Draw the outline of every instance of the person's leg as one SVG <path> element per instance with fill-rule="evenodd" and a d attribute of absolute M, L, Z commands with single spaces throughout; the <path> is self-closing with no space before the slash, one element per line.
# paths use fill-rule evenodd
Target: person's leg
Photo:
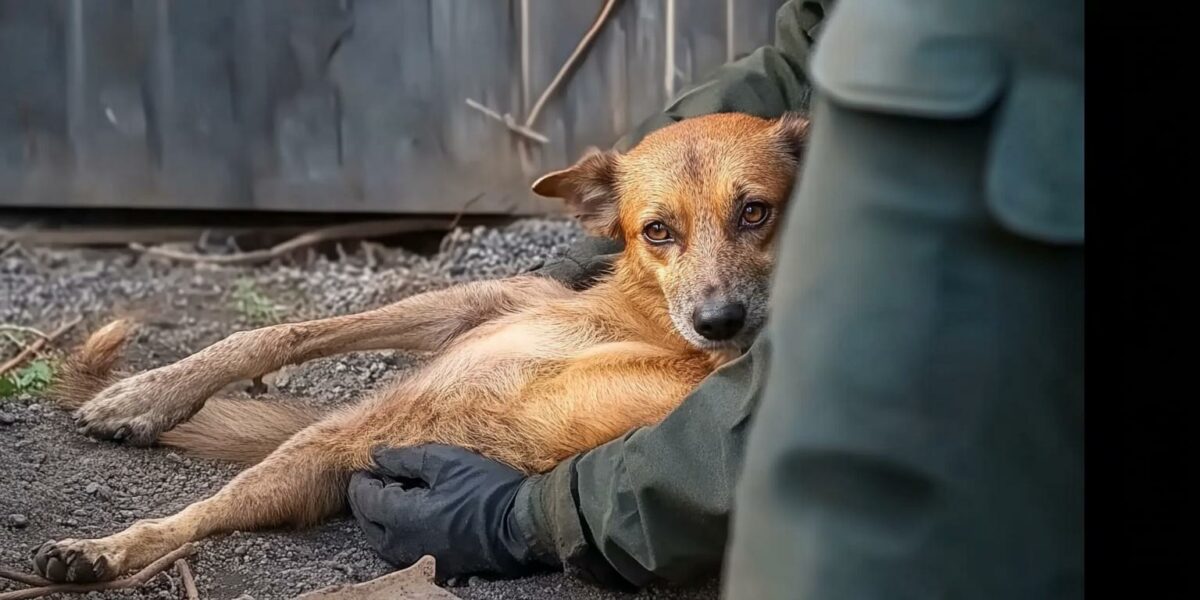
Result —
<path fill-rule="evenodd" d="M 736 505 L 725 587 L 729 598 L 1034 598 L 1082 593 L 1083 247 L 1041 244 L 1010 232 L 993 219 L 984 204 L 984 175 L 992 117 L 969 120 L 899 118 L 853 111 L 818 100 L 808 161 L 781 247 L 770 332 L 774 347 L 766 391 L 752 426 Z"/>

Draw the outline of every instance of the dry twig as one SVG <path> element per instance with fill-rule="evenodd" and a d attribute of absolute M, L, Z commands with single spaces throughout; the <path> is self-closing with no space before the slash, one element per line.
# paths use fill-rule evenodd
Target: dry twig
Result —
<path fill-rule="evenodd" d="M 463 204 L 463 205 L 453 218 L 447 228 L 448 231 L 452 231 L 456 228 L 468 209 L 479 200 L 485 196 L 482 192 L 473 197 Z"/>
<path fill-rule="evenodd" d="M 180 558 L 174 562 L 185 590 L 188 600 L 199 600 L 199 595 L 193 575 L 187 562 L 184 558 Z"/>
<path fill-rule="evenodd" d="M 35 575 L 13 571 L 5 569 L 0 569 L 0 577 L 32 586 L 44 586 L 55 585 L 50 581 Z"/>
<path fill-rule="evenodd" d="M 518 147 L 523 167 L 528 170 L 531 165 L 528 148 L 524 142 L 535 141 L 545 145 L 550 139 L 532 128 L 549 99 L 555 94 L 568 77 L 580 64 L 605 24 L 609 19 L 620 0 L 607 0 L 594 20 L 569 56 L 531 108 L 523 122 L 519 124 L 511 114 L 501 114 L 469 98 L 465 99 L 468 106 L 503 124 L 511 131 L 521 137 Z M 526 30 L 521 35 L 529 35 Z"/>
<path fill-rule="evenodd" d="M 544 144 L 550 142 L 549 138 L 533 129 L 516 122 L 515 118 L 509 113 L 501 114 L 485 106 L 468 97 L 465 104 L 489 117 L 502 123 L 511 131 L 529 140 Z"/>
<path fill-rule="evenodd" d="M 54 584 L 35 576 L 15 574 L 7 571 L 0 571 L 0 576 L 26 583 L 37 581 L 39 586 L 10 592 L 0 593 L 0 600 L 26 600 L 59 593 L 84 593 L 134 587 L 142 585 L 171 566 L 177 561 L 191 554 L 193 550 L 191 543 L 185 545 L 160 558 L 133 575 L 125 578 L 111 581 L 85 584 Z"/>
<path fill-rule="evenodd" d="M 572 53 L 564 63 L 538 99 L 524 121 L 524 127 L 532 127 L 546 103 L 554 94 L 572 71 L 578 66 L 620 0 L 608 0 L 599 13 Z"/>
<path fill-rule="evenodd" d="M 31 334 L 41 338 L 47 338 L 47 333 L 35 328 L 16 325 L 0 324 L 0 330 L 7 331 L 13 331 Z"/>
<path fill-rule="evenodd" d="M 13 358 L 0 365 L 0 375 L 4 374 L 20 365 L 28 357 L 35 354 L 48 344 L 56 339 L 68 331 L 81 321 L 83 317 L 76 317 L 45 337 L 40 338 L 28 346 Z"/>
<path fill-rule="evenodd" d="M 368 237 L 381 236 L 426 229 L 441 229 L 446 227 L 447 221 L 440 219 L 401 219 L 375 222 L 341 224 L 319 229 L 302 234 L 268 249 L 224 255 L 206 255 L 175 251 L 163 248 L 148 247 L 135 243 L 128 244 L 131 249 L 150 255 L 183 262 L 228 265 L 243 265 L 263 262 L 282 257 L 297 250 L 310 247 L 318 243 L 355 237 Z"/>

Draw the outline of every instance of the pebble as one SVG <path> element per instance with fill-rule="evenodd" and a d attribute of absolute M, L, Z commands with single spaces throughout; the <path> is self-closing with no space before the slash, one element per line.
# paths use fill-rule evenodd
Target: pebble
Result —
<path fill-rule="evenodd" d="M 15 529 L 23 529 L 29 524 L 28 518 L 24 515 L 19 513 L 9 514 L 8 519 L 9 525 Z"/>

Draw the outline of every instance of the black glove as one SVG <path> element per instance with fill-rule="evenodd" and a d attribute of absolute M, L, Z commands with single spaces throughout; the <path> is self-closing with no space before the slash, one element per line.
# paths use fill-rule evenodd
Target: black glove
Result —
<path fill-rule="evenodd" d="M 520 488 L 529 481 L 524 474 L 501 463 L 453 446 L 431 444 L 409 448 L 377 449 L 372 453 L 376 466 L 372 472 L 358 472 L 352 478 L 348 489 L 350 506 L 370 544 L 382 558 L 397 567 L 407 567 L 426 554 L 435 556 L 438 580 L 468 575 L 520 576 L 549 567 L 559 566 L 558 558 L 550 553 L 535 551 L 522 533 L 513 514 L 514 501 Z"/>
<path fill-rule="evenodd" d="M 585 288 L 610 270 L 613 262 L 623 248 L 623 241 L 604 237 L 586 236 L 575 243 L 563 256 L 547 260 L 531 268 L 528 273 L 549 277 L 560 281 L 575 289 Z"/>

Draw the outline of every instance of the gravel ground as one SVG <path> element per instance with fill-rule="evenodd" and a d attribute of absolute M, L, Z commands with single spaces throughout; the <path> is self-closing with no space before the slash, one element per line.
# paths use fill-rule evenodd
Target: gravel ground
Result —
<path fill-rule="evenodd" d="M 136 316 L 142 324 L 136 342 L 129 347 L 127 363 L 138 371 L 177 360 L 240 329 L 256 326 L 253 313 L 238 305 L 239 289 L 270 301 L 284 320 L 300 320 L 364 310 L 409 295 L 463 281 L 512 275 L 564 250 L 581 232 L 566 220 L 523 220 L 502 228 L 478 228 L 447 234 L 438 253 L 426 256 L 398 248 L 353 251 L 334 259 L 319 255 L 300 262 L 284 262 L 253 268 L 181 266 L 119 250 L 9 249 L 0 260 L 0 323 L 50 330 L 78 314 L 85 320 L 58 344 L 70 346 L 116 315 Z M 236 466 L 186 457 L 161 448 L 139 449 L 98 442 L 74 433 L 67 415 L 47 405 L 37 394 L 0 398 L 0 566 L 27 571 L 30 549 L 51 538 L 107 536 L 139 519 L 167 515 L 217 490 L 238 471 Z M 337 583 L 364 581 L 386 573 L 389 568 L 372 553 L 351 519 L 343 517 L 319 527 L 301 531 L 240 532 L 204 540 L 191 560 L 203 598 L 283 598 Z M 315 361 L 278 374 L 267 396 L 294 396 L 325 405 L 352 402 L 380 382 L 410 369 L 416 359 L 401 353 L 361 353 Z M 715 581 L 685 589 L 649 589 L 636 594 L 607 592 L 558 574 L 508 581 L 473 581 L 450 590 L 465 600 L 536 598 L 716 598 Z M 183 589 L 172 570 L 138 589 L 89 594 L 88 598 L 181 598 Z M 0 579 L 0 592 L 21 587 Z"/>

